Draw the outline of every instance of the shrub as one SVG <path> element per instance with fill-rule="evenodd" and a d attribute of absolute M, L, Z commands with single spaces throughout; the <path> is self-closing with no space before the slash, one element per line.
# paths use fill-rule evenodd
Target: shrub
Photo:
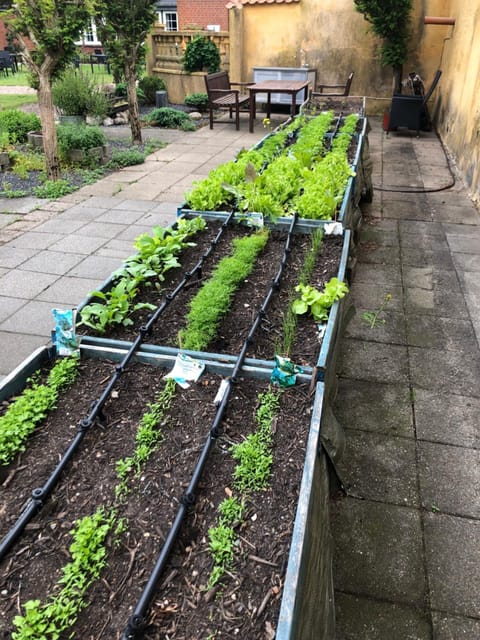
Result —
<path fill-rule="evenodd" d="M 61 111 L 63 115 L 87 115 L 104 116 L 107 111 L 107 99 L 102 90 L 99 88 L 94 79 L 73 70 L 68 70 L 63 76 L 55 81 L 52 88 L 53 103 Z"/>
<path fill-rule="evenodd" d="M 116 83 L 114 95 L 119 98 L 127 99 L 127 91 L 125 82 Z M 137 98 L 140 103 L 146 103 L 146 98 L 143 90 L 139 85 L 137 88 Z M 154 100 L 153 102 L 155 102 L 155 98 Z"/>
<path fill-rule="evenodd" d="M 105 168 L 112 169 L 116 169 L 143 163 L 145 159 L 145 155 L 140 151 L 135 149 L 121 151 L 117 150 L 113 151 L 111 158 L 107 164 Z"/>
<path fill-rule="evenodd" d="M 67 155 L 67 153 L 73 149 L 79 149 L 88 150 L 94 147 L 102 146 L 106 144 L 106 138 L 103 132 L 99 127 L 82 125 L 81 126 L 67 125 L 57 126 L 57 132 L 59 149 L 63 155 Z"/>
<path fill-rule="evenodd" d="M 149 124 L 156 126 L 167 128 L 181 128 L 188 131 L 191 123 L 195 129 L 195 126 L 188 114 L 182 111 L 173 108 L 164 107 L 153 109 L 146 119 Z"/>
<path fill-rule="evenodd" d="M 201 71 L 205 68 L 209 73 L 213 73 L 219 71 L 221 62 L 220 55 L 218 48 L 213 41 L 204 36 L 197 35 L 187 44 L 183 60 L 184 69 L 188 72 Z"/>
<path fill-rule="evenodd" d="M 205 93 L 193 93 L 185 97 L 185 105 L 192 107 L 197 109 L 197 110 L 202 112 L 206 110 L 208 103 L 208 95 Z"/>
<path fill-rule="evenodd" d="M 6 139 L 5 132 L 8 136 L 8 141 L 12 144 L 26 142 L 28 131 L 37 130 L 41 128 L 41 120 L 34 114 L 29 114 L 16 109 L 5 110 L 0 111 L 0 134 L 2 134 L 2 141 Z"/>
<path fill-rule="evenodd" d="M 161 91 L 166 90 L 166 85 L 163 79 L 157 76 L 144 76 L 139 80 L 138 87 L 143 93 L 144 97 L 144 102 L 147 104 L 156 104 L 156 91 Z"/>

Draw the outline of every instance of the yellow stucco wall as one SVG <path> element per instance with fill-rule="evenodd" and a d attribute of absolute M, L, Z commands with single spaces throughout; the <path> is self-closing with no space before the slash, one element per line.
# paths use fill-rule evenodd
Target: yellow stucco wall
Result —
<path fill-rule="evenodd" d="M 354 8 L 353 0 L 301 0 L 297 3 L 249 5 L 230 10 L 230 36 L 236 47 L 230 53 L 231 70 L 235 80 L 251 81 L 253 66 L 275 66 L 298 67 L 304 64 L 317 70 L 317 82 L 336 83 L 343 81 L 351 70 L 356 71 L 350 94 L 368 96 L 367 108 L 371 114 L 382 113 L 388 109 L 392 90 L 392 70 L 381 66 L 378 53 L 380 42 L 369 32 L 369 25 Z M 474 195 L 480 199 L 480 15 L 480 0 L 414 0 L 409 58 L 404 66 L 404 77 L 413 69 L 419 73 L 428 88 L 437 68 L 442 67 L 443 74 L 430 106 L 443 140 L 456 158 L 457 163 Z M 424 16 L 453 16 L 456 20 L 455 27 L 424 24 Z M 233 34 L 237 27 L 241 33 Z"/>

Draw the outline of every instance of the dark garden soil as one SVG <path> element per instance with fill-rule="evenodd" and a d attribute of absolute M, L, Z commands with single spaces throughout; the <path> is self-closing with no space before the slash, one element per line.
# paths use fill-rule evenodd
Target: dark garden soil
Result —
<path fill-rule="evenodd" d="M 206 348 L 210 353 L 237 354 L 264 299 L 279 268 L 286 238 L 286 232 L 273 231 L 265 249 L 256 260 L 255 269 L 236 294 L 229 312 L 220 325 L 216 340 Z M 311 235 L 295 233 L 280 289 L 275 294 L 247 355 L 258 359 L 273 360 L 282 338 L 282 323 L 291 297 L 295 295 L 294 288 L 298 283 L 298 275 L 311 244 Z M 191 301 L 203 283 L 207 280 L 216 264 L 232 251 L 232 239 L 240 234 L 251 233 L 247 227 L 236 225 L 232 227 L 227 227 L 219 243 L 206 262 L 200 278 L 194 277 L 182 293 L 171 302 L 155 324 L 151 334 L 144 339 L 147 343 L 166 346 L 178 346 L 178 330 L 185 326 L 185 319 Z M 193 239 L 197 246 L 182 253 L 182 267 L 169 274 L 160 291 L 154 286 L 142 287 L 136 300 L 158 306 L 164 299 L 164 295 L 172 291 L 183 277 L 184 273 L 193 267 L 202 253 L 207 250 L 220 225 L 216 222 L 209 222 L 207 231 L 196 235 Z M 320 346 L 317 335 L 316 324 L 306 315 L 297 317 L 298 325 L 297 338 L 289 355 L 297 364 L 314 366 Z M 311 284 L 320 290 L 333 277 L 337 275 L 343 239 L 338 237 L 324 236 L 321 253 L 317 260 Z M 130 316 L 134 324 L 130 327 L 118 327 L 108 332 L 108 338 L 131 341 L 136 338 L 139 328 L 148 321 L 150 311 L 140 310 Z M 82 333 L 96 335 L 82 326 Z"/>
<path fill-rule="evenodd" d="M 170 411 L 160 426 L 164 439 L 136 478 L 131 477 L 127 499 L 115 503 L 116 461 L 132 454 L 138 421 L 165 384 L 161 369 L 133 362 L 122 375 L 104 409 L 105 420 L 92 426 L 46 505 L 29 525 L 0 568 L 0 637 L 11 638 L 13 616 L 23 613 L 22 604 L 31 599 L 46 600 L 56 589 L 62 566 L 69 560 L 70 531 L 75 521 L 102 506 L 116 505 L 119 519 L 125 517 L 126 529 L 115 542 L 109 538 L 107 566 L 86 595 L 88 606 L 79 616 L 73 636 L 90 640 L 119 639 L 148 579 L 177 512 L 215 415 L 214 401 L 221 379 L 207 372 L 186 391 L 178 387 Z M 308 384 L 298 384 L 285 390 L 281 397 L 281 411 L 271 427 L 274 437 L 272 478 L 269 489 L 249 495 L 244 521 L 236 529 L 238 543 L 233 566 L 225 575 L 218 590 L 209 592 L 205 589 L 213 564 L 208 545 L 208 529 L 217 525 L 218 504 L 234 490 L 233 478 L 234 463 L 229 448 L 254 430 L 258 394 L 268 389 L 268 382 L 240 377 L 234 384 L 220 436 L 212 450 L 199 485 L 195 504 L 189 509 L 150 608 L 146 636 L 149 640 L 274 639 L 310 421 L 312 399 Z M 78 422 L 88 414 L 92 401 L 98 399 L 114 370 L 114 363 L 86 358 L 81 361 L 79 379 L 59 399 L 58 406 L 30 438 L 28 449 L 3 471 L 0 505 L 0 536 L 4 536 L 20 514 L 33 488 L 43 485 L 76 433 Z M 237 354 L 280 263 L 286 234 L 274 231 L 251 276 L 242 285 L 209 351 Z M 271 360 L 281 336 L 283 315 L 312 239 L 300 234 L 295 236 L 286 273 L 247 355 Z M 252 231 L 238 226 L 230 227 L 202 271 L 202 277 L 169 305 L 147 341 L 172 345 L 184 321 L 189 301 L 221 258 L 230 253 L 233 236 Z M 297 329 L 297 338 L 291 356 L 297 363 L 314 365 L 319 349 L 315 323 L 301 316 Z M 208 247 L 219 229 L 218 223 L 208 223 L 208 230 L 195 237 L 196 245 L 181 256 L 182 268 L 170 273 L 163 287 L 169 292 Z M 312 283 L 319 288 L 337 272 L 341 246 L 340 239 L 325 238 Z M 159 301 L 159 294 L 150 286 L 139 299 Z M 134 333 L 113 332 L 108 337 L 131 339 Z M 136 328 L 146 320 L 140 313 L 135 319 Z"/>

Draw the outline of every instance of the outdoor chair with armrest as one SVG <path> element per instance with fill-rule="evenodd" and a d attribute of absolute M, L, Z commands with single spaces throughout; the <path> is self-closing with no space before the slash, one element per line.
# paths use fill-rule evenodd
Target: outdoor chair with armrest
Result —
<path fill-rule="evenodd" d="M 347 96 L 349 95 L 352 82 L 354 74 L 353 70 L 349 75 L 345 83 L 341 84 L 335 84 L 331 85 L 327 84 L 321 84 L 317 85 L 315 90 L 310 94 L 313 96 L 319 95 L 326 96 Z"/>
<path fill-rule="evenodd" d="M 208 99 L 210 129 L 213 129 L 213 124 L 215 121 L 213 116 L 214 110 L 228 110 L 231 119 L 233 116 L 233 111 L 235 111 L 235 121 L 236 129 L 239 130 L 240 124 L 240 110 L 247 110 L 247 106 L 250 98 L 247 94 L 241 93 L 241 90 L 232 88 L 233 86 L 245 87 L 252 83 L 244 83 L 230 82 L 228 73 L 223 71 L 205 75 L 205 82 Z"/>

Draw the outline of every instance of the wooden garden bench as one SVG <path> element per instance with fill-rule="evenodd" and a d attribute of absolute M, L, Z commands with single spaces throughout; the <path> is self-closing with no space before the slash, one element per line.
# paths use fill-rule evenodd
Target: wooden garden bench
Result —
<path fill-rule="evenodd" d="M 208 99 L 208 103 L 210 123 L 210 129 L 213 129 L 214 118 L 213 116 L 214 110 L 228 110 L 231 119 L 233 115 L 233 111 L 235 111 L 235 119 L 236 129 L 239 130 L 240 122 L 240 109 L 247 110 L 247 104 L 249 101 L 249 95 L 242 93 L 240 89 L 232 89 L 232 86 L 248 86 L 249 83 L 231 83 L 227 72 L 221 70 L 220 72 L 209 74 L 205 76 L 205 82 Z"/>

